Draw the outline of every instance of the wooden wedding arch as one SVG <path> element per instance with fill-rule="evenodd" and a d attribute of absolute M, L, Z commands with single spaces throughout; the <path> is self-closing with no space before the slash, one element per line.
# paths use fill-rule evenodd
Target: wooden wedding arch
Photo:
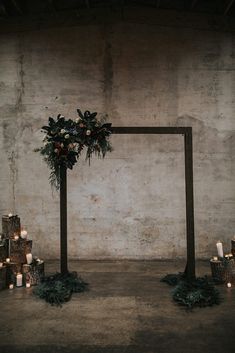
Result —
<path fill-rule="evenodd" d="M 176 134 L 184 136 L 185 178 L 186 213 L 186 228 L 187 250 L 187 261 L 185 273 L 189 282 L 195 278 L 195 247 L 194 224 L 194 207 L 193 184 L 193 157 L 192 134 L 192 127 L 111 127 L 112 134 Z M 61 263 L 61 273 L 65 274 L 68 272 L 67 249 L 67 171 L 66 167 L 61 167 L 60 170 L 60 241 Z"/>

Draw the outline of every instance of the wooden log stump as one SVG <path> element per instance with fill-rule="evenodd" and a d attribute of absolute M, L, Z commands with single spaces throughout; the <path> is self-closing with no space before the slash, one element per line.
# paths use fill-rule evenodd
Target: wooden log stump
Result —
<path fill-rule="evenodd" d="M 6 287 L 6 266 L 2 265 L 1 267 L 0 265 L 0 290 L 5 289 Z"/>
<path fill-rule="evenodd" d="M 26 254 L 31 253 L 32 249 L 32 240 L 23 239 L 19 238 L 18 240 L 10 239 L 10 243 L 9 250 L 10 248 L 9 255 L 9 256 L 12 262 L 17 262 L 22 264 L 27 262 L 26 258 Z"/>
<path fill-rule="evenodd" d="M 41 261 L 31 265 L 25 264 L 24 264 L 22 268 L 24 283 L 30 283 L 31 286 L 36 285 L 40 283 L 44 276 L 45 275 L 44 270 L 44 261 Z"/>
<path fill-rule="evenodd" d="M 235 256 L 235 239 L 232 239 L 231 242 L 231 252 L 234 258 Z"/>
<path fill-rule="evenodd" d="M 9 262 L 11 263 L 7 263 L 3 264 L 6 266 L 6 281 L 7 287 L 10 284 L 16 284 L 16 276 L 17 274 L 22 272 L 22 265 L 21 263 Z"/>
<path fill-rule="evenodd" d="M 14 237 L 14 235 L 20 235 L 21 229 L 20 218 L 16 215 L 14 215 L 10 217 L 6 215 L 2 216 L 2 231 L 4 238 L 13 239 Z"/>
<path fill-rule="evenodd" d="M 0 262 L 4 262 L 8 256 L 8 239 L 1 239 L 0 242 Z"/>

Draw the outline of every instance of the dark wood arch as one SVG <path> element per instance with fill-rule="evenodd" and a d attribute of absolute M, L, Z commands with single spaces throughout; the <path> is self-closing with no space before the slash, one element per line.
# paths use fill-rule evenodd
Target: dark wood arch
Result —
<path fill-rule="evenodd" d="M 184 136 L 184 145 L 185 167 L 185 185 L 186 207 L 186 229 L 187 251 L 187 262 L 185 272 L 188 280 L 193 280 L 195 277 L 195 247 L 194 224 L 194 206 L 193 183 L 193 157 L 192 134 L 192 127 L 112 127 L 111 129 L 113 134 L 176 134 Z M 61 168 L 60 173 L 61 180 L 60 189 L 60 231 L 61 253 L 61 273 L 68 273 L 67 254 L 67 171 L 65 168 Z"/>

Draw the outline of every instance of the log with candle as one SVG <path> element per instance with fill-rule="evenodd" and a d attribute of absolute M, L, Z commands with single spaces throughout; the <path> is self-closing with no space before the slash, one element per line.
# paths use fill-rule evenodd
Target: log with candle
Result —
<path fill-rule="evenodd" d="M 17 287 L 21 287 L 23 283 L 23 277 L 21 273 L 18 273 L 16 276 L 16 285 Z"/>
<path fill-rule="evenodd" d="M 221 241 L 218 241 L 216 244 L 218 255 L 218 257 L 223 258 L 224 254 L 223 253 L 223 246 Z"/>
<path fill-rule="evenodd" d="M 2 232 L 5 236 L 6 238 L 10 239 L 14 239 L 14 235 L 17 234 L 19 235 L 21 230 L 20 219 L 17 215 L 9 214 L 7 215 L 2 216 Z"/>

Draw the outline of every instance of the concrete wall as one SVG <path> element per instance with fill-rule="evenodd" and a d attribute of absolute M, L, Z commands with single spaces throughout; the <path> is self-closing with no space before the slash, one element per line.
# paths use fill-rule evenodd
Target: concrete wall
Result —
<path fill-rule="evenodd" d="M 91 24 L 7 33 L 0 35 L 0 103 L 1 107 L 0 130 L 1 199 L 0 213 L 16 212 L 21 218 L 34 242 L 34 253 L 46 258 L 59 258 L 59 200 L 56 192 L 52 192 L 48 181 L 49 171 L 39 155 L 33 152 L 34 148 L 40 146 L 43 135 L 39 128 L 47 122 L 48 116 L 60 114 L 76 118 L 76 107 L 108 115 L 108 119 L 115 126 L 192 126 L 194 135 L 195 223 L 197 256 L 206 257 L 216 253 L 215 242 L 219 239 L 223 240 L 229 250 L 230 240 L 235 232 L 235 185 L 234 181 L 235 123 L 235 33 L 154 24 L 139 20 L 132 22 L 124 21 L 111 24 Z M 122 136 L 114 135 L 112 139 L 114 150 L 105 160 L 92 160 L 91 168 L 82 159 L 68 177 L 69 245 L 69 257 L 94 259 L 109 258 L 165 258 L 184 257 L 186 253 L 183 136 Z"/>

